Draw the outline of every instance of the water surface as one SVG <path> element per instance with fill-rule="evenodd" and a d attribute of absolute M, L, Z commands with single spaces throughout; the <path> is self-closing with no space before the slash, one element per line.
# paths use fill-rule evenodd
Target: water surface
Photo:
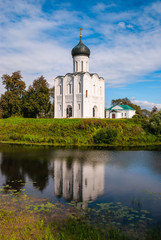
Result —
<path fill-rule="evenodd" d="M 150 211 L 154 222 L 161 222 L 161 201 L 159 193 L 161 193 L 161 151 L 131 151 L 97 150 L 60 149 L 44 148 L 38 148 L 6 145 L 0 147 L 0 187 L 7 185 L 19 191 L 25 188 L 29 195 L 40 198 L 47 198 L 51 201 L 65 203 L 73 200 L 79 202 L 84 206 L 88 205 L 87 201 L 92 201 L 91 205 L 96 208 L 98 203 L 113 202 L 120 202 L 125 205 L 139 209 L 145 209 Z M 149 194 L 150 191 L 154 193 Z"/>

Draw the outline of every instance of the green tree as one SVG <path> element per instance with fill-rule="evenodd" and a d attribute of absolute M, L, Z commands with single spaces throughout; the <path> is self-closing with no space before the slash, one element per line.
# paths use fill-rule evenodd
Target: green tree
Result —
<path fill-rule="evenodd" d="M 131 107 L 136 110 L 136 114 L 141 115 L 141 107 L 135 104 L 133 104 L 127 97 L 125 98 L 119 99 L 121 98 L 113 100 L 112 99 L 111 104 L 112 106 L 117 105 L 127 105 Z"/>
<path fill-rule="evenodd" d="M 141 115 L 144 117 L 148 117 L 148 119 L 151 115 L 151 112 L 146 109 L 142 109 L 141 111 Z"/>
<path fill-rule="evenodd" d="M 129 105 L 131 102 L 127 97 L 126 98 L 122 98 L 121 100 L 121 98 L 117 99 L 113 99 L 111 102 L 111 104 L 112 106 L 117 105 Z"/>
<path fill-rule="evenodd" d="M 158 111 L 154 113 L 153 114 L 150 119 L 149 122 L 148 126 L 151 133 L 157 135 L 161 134 L 161 110 L 159 111 Z"/>
<path fill-rule="evenodd" d="M 155 105 L 152 109 L 151 113 L 152 115 L 159 110 L 157 108 Z"/>
<path fill-rule="evenodd" d="M 9 117 L 13 115 L 21 115 L 22 102 L 22 98 L 25 92 L 26 85 L 22 79 L 22 77 L 20 71 L 16 71 L 18 72 L 13 72 L 11 76 L 7 74 L 4 74 L 2 77 L 2 82 L 5 87 L 7 91 L 3 94 L 2 94 L 0 102 L 0 107 L 2 112 L 2 116 L 5 118 Z"/>
<path fill-rule="evenodd" d="M 28 90 L 24 96 L 23 101 L 23 113 L 24 117 L 34 117 L 41 116 L 41 114 L 44 118 L 46 116 L 50 108 L 50 100 L 49 87 L 46 79 L 42 76 L 35 80 L 34 81 L 32 86 L 29 86 Z"/>
<path fill-rule="evenodd" d="M 54 115 L 54 107 L 55 93 L 55 86 L 53 86 L 53 87 L 49 89 L 50 96 L 51 100 L 51 104 L 49 112 L 51 118 L 52 117 L 53 119 Z"/>

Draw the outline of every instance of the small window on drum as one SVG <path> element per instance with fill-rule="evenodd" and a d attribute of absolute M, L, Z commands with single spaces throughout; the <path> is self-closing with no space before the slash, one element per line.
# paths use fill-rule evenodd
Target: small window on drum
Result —
<path fill-rule="evenodd" d="M 86 90 L 86 99 L 88 96 L 88 90 Z"/>
<path fill-rule="evenodd" d="M 81 61 L 81 70 L 83 73 L 83 61 Z"/>
<path fill-rule="evenodd" d="M 76 60 L 76 72 L 78 72 L 78 62 Z"/>

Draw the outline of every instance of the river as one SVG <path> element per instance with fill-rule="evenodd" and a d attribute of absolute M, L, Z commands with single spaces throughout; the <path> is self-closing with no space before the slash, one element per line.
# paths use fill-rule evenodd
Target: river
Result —
<path fill-rule="evenodd" d="M 47 198 L 52 202 L 60 202 L 64 204 L 71 201 L 81 202 L 82 206 L 88 206 L 97 207 L 97 203 L 120 202 L 124 205 L 137 209 L 149 210 L 154 223 L 161 223 L 161 151 L 139 150 L 128 150 L 124 151 L 108 150 L 103 149 L 99 150 L 90 149 L 86 150 L 72 149 L 56 149 L 45 147 L 28 147 L 9 145 L 0 145 L 0 187 L 8 185 L 13 189 L 20 191 L 25 188 L 29 195 L 39 198 Z M 92 201 L 89 205 L 88 201 Z"/>

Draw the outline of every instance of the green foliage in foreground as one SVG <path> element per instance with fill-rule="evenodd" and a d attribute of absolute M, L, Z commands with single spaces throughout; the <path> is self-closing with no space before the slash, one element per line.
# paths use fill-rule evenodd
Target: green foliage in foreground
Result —
<path fill-rule="evenodd" d="M 9 118 L 7 119 L 0 119 L 0 142 L 20 143 L 33 144 L 63 145 L 73 145 L 77 146 L 88 145 L 86 146 L 98 145 L 129 146 L 150 145 L 161 144 L 161 140 L 160 136 L 155 135 L 148 132 L 147 123 L 145 119 L 121 119 L 117 120 L 115 119 L 48 119 L 14 118 Z M 109 131 L 105 129 L 117 129 L 117 136 L 110 138 L 106 142 L 106 136 L 103 141 L 96 141 L 96 136 L 100 134 L 100 132 L 105 136 L 107 131 L 109 136 Z"/>

